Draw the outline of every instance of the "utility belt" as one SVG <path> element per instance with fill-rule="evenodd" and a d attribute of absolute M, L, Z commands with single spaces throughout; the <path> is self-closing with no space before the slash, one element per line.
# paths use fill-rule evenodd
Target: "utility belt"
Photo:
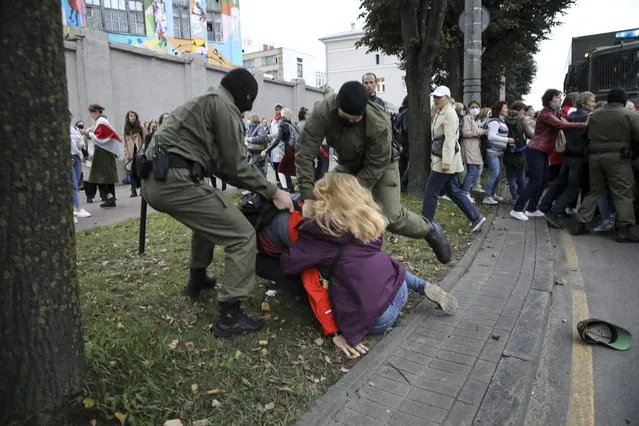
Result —
<path fill-rule="evenodd" d="M 136 164 L 136 169 L 139 176 L 143 180 L 152 175 L 155 181 L 165 181 L 168 174 L 168 169 L 185 169 L 189 171 L 189 176 L 194 183 L 199 183 L 205 176 L 203 167 L 199 163 L 185 158 L 177 154 L 168 152 L 161 146 L 156 145 L 153 151 L 152 159 L 148 160 L 145 155 L 139 155 Z"/>
<path fill-rule="evenodd" d="M 618 147 L 612 147 L 608 148 L 604 147 L 591 149 L 592 148 L 587 148 L 587 154 L 590 155 L 604 154 L 613 153 L 619 153 L 621 159 L 632 159 L 632 150 L 630 144 L 628 144 L 621 147 L 617 146 Z"/>

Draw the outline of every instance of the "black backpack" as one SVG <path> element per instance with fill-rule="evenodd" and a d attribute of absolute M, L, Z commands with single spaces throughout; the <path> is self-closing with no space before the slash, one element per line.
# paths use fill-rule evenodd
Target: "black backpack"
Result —
<path fill-rule="evenodd" d="M 267 226 L 281 210 L 277 209 L 271 200 L 266 199 L 260 194 L 251 192 L 247 192 L 242 197 L 238 205 L 239 210 L 241 211 L 257 232 L 258 232 Z M 300 200 L 298 195 L 293 195 L 292 198 L 295 209 L 301 212 L 302 210 L 299 202 Z"/>

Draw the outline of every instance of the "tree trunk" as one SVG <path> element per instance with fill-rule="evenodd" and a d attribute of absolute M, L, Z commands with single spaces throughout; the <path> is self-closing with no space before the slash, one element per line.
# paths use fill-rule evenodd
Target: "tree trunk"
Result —
<path fill-rule="evenodd" d="M 430 173 L 430 161 L 431 139 L 430 125 L 431 121 L 430 108 L 430 93 L 433 71 L 433 65 L 441 32 L 447 4 L 447 0 L 404 0 L 401 6 L 400 16 L 406 64 L 406 77 L 409 102 L 409 135 L 410 141 L 409 156 L 409 174 L 408 193 L 422 194 L 427 179 Z"/>
<path fill-rule="evenodd" d="M 76 268 L 75 239 L 71 208 L 71 168 L 68 107 L 61 19 L 61 5 L 59 0 L 25 0 L 17 2 L 2 2 L 0 9 L 0 38 L 4 47 L 0 56 L 1 93 L 0 112 L 0 138 L 3 154 L 0 158 L 0 299 L 0 425 L 9 420 L 29 418 L 28 424 L 45 423 L 47 416 L 67 403 L 69 395 L 81 389 L 81 375 L 83 363 L 83 347 Z"/>
<path fill-rule="evenodd" d="M 462 74 L 463 54 L 463 49 L 459 46 L 452 46 L 447 53 L 448 86 L 453 97 L 458 102 L 463 102 L 463 83 Z"/>

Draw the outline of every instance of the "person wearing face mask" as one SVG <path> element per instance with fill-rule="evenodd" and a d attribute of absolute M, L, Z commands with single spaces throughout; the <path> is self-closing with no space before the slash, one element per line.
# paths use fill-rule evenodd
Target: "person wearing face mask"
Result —
<path fill-rule="evenodd" d="M 579 130 L 585 128 L 585 123 L 576 122 L 572 123 L 560 118 L 561 112 L 562 92 L 555 89 L 548 89 L 542 97 L 543 108 L 537 120 L 534 135 L 527 148 L 524 152 L 529 173 L 529 181 L 519 196 L 510 214 L 512 218 L 526 222 L 531 217 L 544 217 L 544 213 L 538 210 L 538 204 L 543 190 L 548 178 L 549 163 L 548 158 L 549 154 L 555 150 L 555 144 L 560 130 Z"/>
<path fill-rule="evenodd" d="M 255 192 L 272 201 L 279 210 L 294 211 L 289 193 L 280 190 L 263 176 L 257 168 L 250 166 L 244 153 L 244 127 L 241 114 L 251 109 L 258 92 L 258 85 L 252 74 L 245 69 L 239 68 L 226 73 L 220 85 L 189 101 L 169 114 L 155 134 L 145 153 L 147 159 L 153 159 L 150 174 L 143 178 L 141 193 L 150 206 L 175 218 L 193 231 L 191 245 L 190 274 L 186 289 L 189 296 L 196 297 L 201 290 L 213 287 L 216 281 L 205 272 L 212 261 L 215 244 L 223 246 L 225 251 L 224 282 L 218 292 L 219 311 L 213 330 L 214 335 L 223 337 L 257 331 L 265 327 L 264 319 L 248 317 L 241 308 L 240 302 L 246 299 L 255 284 L 256 238 L 253 226 L 223 192 L 204 183 L 204 177 L 218 177 L 236 187 Z"/>
<path fill-rule="evenodd" d="M 364 85 L 357 81 L 351 81 L 343 84 L 336 95 L 329 96 L 315 106 L 313 113 L 307 120 L 299 142 L 296 147 L 296 157 L 295 162 L 301 196 L 304 201 L 303 213 L 306 218 L 312 216 L 314 177 L 314 160 L 320 151 L 323 140 L 338 153 L 339 163 L 335 171 L 356 176 L 360 184 L 371 191 L 375 200 L 381 207 L 389 222 L 388 231 L 411 238 L 424 238 L 432 248 L 440 262 L 449 263 L 452 255 L 449 242 L 445 239 L 440 226 L 411 212 L 401 205 L 400 193 L 399 152 L 393 147 L 391 123 L 386 113 L 375 103 L 369 100 L 369 95 Z"/>
<path fill-rule="evenodd" d="M 480 113 L 480 106 L 478 102 L 472 101 L 469 105 L 467 113 L 462 120 L 461 149 L 463 162 L 466 166 L 466 175 L 463 182 L 462 189 L 471 202 L 473 201 L 470 192 L 472 187 L 477 180 L 482 168 L 483 162 L 480 137 L 486 134 L 487 130 L 481 127 L 478 122 L 478 116 Z"/>

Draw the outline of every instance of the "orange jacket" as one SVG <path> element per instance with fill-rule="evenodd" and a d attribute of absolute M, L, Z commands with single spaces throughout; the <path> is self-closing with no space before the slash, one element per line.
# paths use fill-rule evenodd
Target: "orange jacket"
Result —
<path fill-rule="evenodd" d="M 323 329 L 324 335 L 330 335 L 338 332 L 339 330 L 333 318 L 328 291 L 322 285 L 320 278 L 320 273 L 318 267 L 313 267 L 302 272 L 301 279 L 308 296 L 309 302 L 316 318 L 320 323 Z M 289 221 L 289 234 L 292 245 L 296 243 L 298 239 L 298 232 L 297 228 L 303 219 L 302 214 L 295 210 L 291 215 Z"/>

